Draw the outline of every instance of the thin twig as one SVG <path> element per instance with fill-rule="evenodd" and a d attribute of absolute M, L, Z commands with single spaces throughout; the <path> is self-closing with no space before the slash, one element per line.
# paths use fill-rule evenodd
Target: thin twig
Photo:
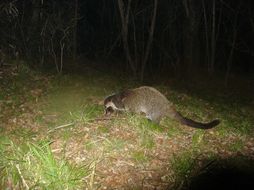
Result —
<path fill-rule="evenodd" d="M 70 123 L 58 126 L 48 131 L 48 133 L 50 133 L 58 129 L 64 128 L 69 126 L 74 125 L 75 122 L 71 122 L 73 123 Z"/>
<path fill-rule="evenodd" d="M 94 188 L 93 187 L 95 174 L 96 166 L 97 165 L 96 161 L 92 163 L 92 172 L 89 185 L 90 189 L 93 190 Z"/>
<path fill-rule="evenodd" d="M 23 176 L 19 167 L 19 164 L 16 164 L 16 167 L 20 176 L 22 180 L 22 182 L 26 189 L 29 190 L 29 187 L 26 182 Z"/>

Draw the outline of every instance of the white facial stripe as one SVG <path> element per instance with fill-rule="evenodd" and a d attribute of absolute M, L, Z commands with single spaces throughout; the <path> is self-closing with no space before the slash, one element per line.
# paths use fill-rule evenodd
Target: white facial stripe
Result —
<path fill-rule="evenodd" d="M 109 102 L 104 106 L 107 108 L 112 107 L 114 109 L 112 110 L 117 110 L 117 108 L 113 102 L 111 101 Z"/>
<path fill-rule="evenodd" d="M 120 109 L 116 107 L 114 103 L 112 101 L 108 102 L 105 106 L 107 108 L 111 107 L 113 110 L 124 111 L 124 109 Z"/>

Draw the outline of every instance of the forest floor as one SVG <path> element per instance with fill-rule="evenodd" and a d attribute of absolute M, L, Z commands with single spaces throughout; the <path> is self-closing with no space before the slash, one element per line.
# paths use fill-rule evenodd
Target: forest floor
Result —
<path fill-rule="evenodd" d="M 199 121 L 209 121 L 217 117 L 222 121 L 220 125 L 212 129 L 206 130 L 199 130 L 184 126 L 175 121 L 165 118 L 159 126 L 148 121 L 140 115 L 126 114 L 113 115 L 109 118 L 103 115 L 103 99 L 114 92 L 124 88 L 138 87 L 138 83 L 126 79 L 104 74 L 91 68 L 83 68 L 82 72 L 58 76 L 40 73 L 31 70 L 25 66 L 0 68 L 0 189 L 143 189 L 214 189 L 222 186 L 221 181 L 227 187 L 234 187 L 239 181 L 244 190 L 246 184 L 254 182 L 254 103 L 250 80 L 242 84 L 239 80 L 236 88 L 230 86 L 226 89 L 221 83 L 212 83 L 208 86 L 205 80 L 190 84 L 167 81 L 160 84 L 151 84 L 165 94 L 168 98 L 183 115 Z"/>

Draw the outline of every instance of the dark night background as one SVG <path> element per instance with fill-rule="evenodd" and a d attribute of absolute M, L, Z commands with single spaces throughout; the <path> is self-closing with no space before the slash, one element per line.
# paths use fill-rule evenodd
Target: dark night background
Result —
<path fill-rule="evenodd" d="M 254 69 L 253 63 L 254 49 L 253 43 L 254 21 L 253 4 L 251 0 L 242 1 L 212 0 L 189 0 L 129 1 L 99 0 L 81 1 L 49 0 L 45 1 L 33 0 L 26 0 L 10 1 L 6 0 L 1 2 L 0 7 L 1 20 L 0 25 L 0 35 L 2 62 L 8 58 L 17 58 L 29 61 L 32 67 L 41 68 L 56 67 L 57 72 L 61 72 L 63 64 L 63 70 L 67 70 L 66 65 L 72 63 L 78 63 L 82 66 L 88 64 L 87 59 L 98 61 L 97 67 L 106 71 L 114 68 L 119 73 L 126 73 L 138 79 L 142 80 L 156 76 L 177 76 L 191 78 L 193 74 L 208 73 L 212 75 L 224 76 L 227 83 L 230 75 L 235 74 L 249 77 L 253 77 Z"/>
<path fill-rule="evenodd" d="M 21 172 L 16 167 L 25 163 L 25 155 L 33 155 L 26 152 L 6 161 L 3 155 L 18 152 L 15 148 L 26 143 L 28 138 L 34 143 L 34 132 L 40 134 L 35 138 L 45 141 L 51 139 L 43 148 L 52 146 L 56 151 L 64 149 L 60 154 L 75 155 L 69 159 L 90 166 L 85 161 L 104 153 L 105 145 L 110 146 L 109 154 L 102 162 L 92 160 L 95 164 L 93 170 L 99 171 L 99 175 L 92 173 L 89 167 L 86 182 L 95 176 L 97 185 L 103 182 L 113 185 L 107 187 L 117 189 L 115 183 L 118 176 L 126 187 L 144 187 L 142 179 L 155 190 L 159 183 L 165 190 L 168 184 L 163 181 L 163 177 L 174 184 L 177 190 L 192 187 L 192 189 L 216 189 L 220 188 L 245 189 L 254 184 L 253 160 L 254 144 L 253 132 L 254 94 L 254 0 L 39 0 L 0 0 L 0 187 L 11 189 L 15 187 L 47 188 L 52 185 L 50 177 L 48 186 L 33 179 L 31 167 L 24 166 Z M 103 113 L 103 103 L 99 104 L 105 96 L 123 88 L 137 86 L 137 84 L 157 87 L 183 114 L 199 120 L 207 120 L 218 117 L 222 122 L 218 127 L 206 133 L 187 129 L 171 121 L 165 123 L 171 127 L 160 130 L 152 129 L 153 125 L 146 121 L 127 121 L 128 117 L 114 123 L 108 120 L 97 120 Z M 14 170 L 8 170 L 9 161 L 18 160 L 20 155 L 22 162 L 13 164 Z M 18 129 L 23 132 L 31 129 L 32 133 L 27 139 L 20 135 Z M 2 147 L 7 137 L 16 142 L 10 146 Z M 206 164 L 199 173 L 192 174 L 192 167 L 202 167 Z M 77 174 L 81 187 L 84 188 L 84 176 Z M 174 178 L 171 172 L 175 167 L 180 179 Z M 27 170 L 25 177 L 29 185 L 25 184 L 20 173 Z M 116 163 L 125 166 L 114 173 Z M 149 148 L 143 146 L 142 138 L 148 141 Z M 132 177 L 134 181 L 129 184 L 126 177 Z M 51 187 L 63 187 L 60 179 L 57 185 Z M 233 165 L 226 163 L 233 157 Z M 73 180 L 71 176 L 68 180 L 71 187 Z M 235 166 L 235 160 L 243 162 Z M 186 155 L 180 154 L 189 149 Z M 154 161 L 152 167 L 147 163 Z M 134 147 L 125 149 L 130 144 Z M 69 139 L 73 140 L 73 144 L 69 143 Z M 148 130 L 145 126 L 152 125 Z M 80 157 L 75 157 L 78 151 Z M 241 157 L 247 157 L 248 162 Z M 67 174 L 72 173 L 64 169 Z M 42 179 L 39 172 L 38 179 Z M 110 154 L 113 149 L 115 154 Z M 14 176 L 11 171 L 16 171 Z M 92 188 L 87 182 L 87 187 Z M 214 160 L 220 161 L 214 164 Z M 170 167 L 166 163 L 171 163 Z"/>

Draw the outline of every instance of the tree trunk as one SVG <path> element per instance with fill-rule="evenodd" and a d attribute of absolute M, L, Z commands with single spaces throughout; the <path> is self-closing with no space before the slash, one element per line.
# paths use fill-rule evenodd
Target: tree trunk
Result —
<path fill-rule="evenodd" d="M 74 63 L 76 63 L 77 53 L 77 32 L 78 16 L 78 4 L 79 4 L 78 0 L 75 0 L 75 4 L 74 15 L 74 21 L 73 36 L 73 57 Z"/>
<path fill-rule="evenodd" d="M 158 4 L 158 0 L 154 0 L 154 3 L 153 16 L 151 20 L 151 24 L 150 29 L 149 36 L 146 48 L 144 60 L 142 63 L 141 67 L 141 71 L 140 78 L 142 82 L 144 78 L 144 71 L 147 64 L 150 51 L 152 45 L 154 30 L 155 26 L 156 16 Z"/>
<path fill-rule="evenodd" d="M 216 37 L 215 39 L 216 32 L 215 34 L 216 30 L 216 13 L 215 11 L 216 7 L 215 0 L 213 0 L 212 13 L 212 27 L 211 42 L 211 58 L 209 70 L 210 74 L 213 74 L 214 70 L 215 58 L 216 42 Z"/>
<path fill-rule="evenodd" d="M 237 29 L 238 13 L 236 13 L 236 14 L 233 27 L 233 33 L 232 44 L 231 48 L 227 62 L 227 68 L 225 76 L 225 80 L 224 83 L 226 87 L 228 85 L 228 81 L 231 70 L 232 65 L 233 55 L 235 47 L 236 40 L 237 36 L 237 31 L 238 33 Z"/>
<path fill-rule="evenodd" d="M 118 3 L 121 20 L 122 28 L 122 37 L 125 54 L 133 74 L 136 78 L 137 73 L 137 69 L 134 63 L 130 53 L 128 41 L 128 30 L 129 16 L 131 5 L 131 0 L 128 0 L 128 3 L 126 12 L 125 14 L 125 9 L 123 0 L 118 0 Z"/>
<path fill-rule="evenodd" d="M 206 53 L 205 57 L 205 61 L 207 65 L 207 69 L 209 73 L 210 65 L 210 50 L 209 46 L 210 48 L 209 43 L 210 45 L 209 36 L 208 38 L 209 33 L 208 22 L 206 9 L 205 0 L 202 0 L 203 11 L 204 17 L 204 21 L 205 33 Z"/>
<path fill-rule="evenodd" d="M 186 16 L 184 25 L 184 29 L 183 33 L 184 37 L 183 48 L 184 66 L 185 71 L 187 71 L 186 75 L 192 74 L 194 70 L 199 64 L 199 58 L 200 54 L 199 51 L 199 46 L 198 29 L 200 17 L 200 9 L 199 5 L 202 4 L 197 0 L 183 0 Z"/>

